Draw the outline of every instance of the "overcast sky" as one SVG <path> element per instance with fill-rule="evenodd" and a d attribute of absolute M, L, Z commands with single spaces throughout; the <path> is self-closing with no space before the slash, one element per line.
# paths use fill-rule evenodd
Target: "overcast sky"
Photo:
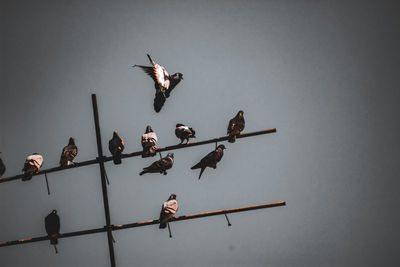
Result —
<path fill-rule="evenodd" d="M 7 168 L 5 177 L 19 174 L 26 156 L 36 151 L 44 156 L 44 168 L 57 167 L 61 151 L 70 136 L 75 138 L 79 151 L 76 161 L 85 161 L 97 157 L 96 142 L 90 94 L 97 94 L 104 151 L 109 155 L 107 145 L 114 129 L 126 140 L 126 153 L 141 150 L 140 137 L 148 123 L 157 132 L 160 147 L 180 143 L 174 134 L 175 123 L 189 124 L 195 129 L 198 141 L 225 135 L 228 122 L 240 109 L 244 110 L 247 132 L 277 127 L 277 133 L 238 140 L 235 144 L 227 144 L 227 150 L 217 169 L 207 169 L 199 182 L 197 172 L 189 168 L 214 148 L 212 144 L 175 151 L 175 164 L 167 176 L 156 174 L 138 175 L 141 169 L 158 158 L 128 158 L 119 167 L 107 162 L 106 167 L 111 184 L 108 188 L 112 223 L 116 225 L 158 218 L 161 205 L 172 192 L 177 194 L 180 215 L 287 200 L 287 206 L 229 215 L 232 226 L 228 228 L 225 218 L 221 216 L 172 223 L 173 239 L 156 225 L 114 232 L 116 266 L 400 266 L 398 252 L 400 219 L 399 174 L 399 145 L 400 27 L 399 6 L 396 1 L 54 1 L 2 1 L 0 129 L 0 151 Z M 39 175 L 27 182 L 16 181 L 0 184 L 0 242 L 45 235 L 44 218 L 52 209 L 57 209 L 61 218 L 61 233 L 105 226 L 99 167 L 93 165 L 48 175 L 52 195 L 47 195 L 44 177 Z M 106 233 L 60 239 L 57 256 L 48 241 L 0 248 L 0 266 L 110 266 Z M 182 72 L 185 78 L 173 91 L 160 113 L 153 111 L 154 85 L 143 71 L 130 67 L 135 64 L 149 65 L 146 53 L 150 53 L 155 61 L 166 67 L 169 73 Z"/>

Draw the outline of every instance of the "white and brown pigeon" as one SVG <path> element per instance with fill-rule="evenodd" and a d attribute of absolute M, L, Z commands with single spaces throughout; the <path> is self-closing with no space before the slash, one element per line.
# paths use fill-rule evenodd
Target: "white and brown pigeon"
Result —
<path fill-rule="evenodd" d="M 156 148 L 157 141 L 158 141 L 156 133 L 155 133 L 150 125 L 148 125 L 145 132 L 142 136 L 141 142 L 142 144 L 143 149 L 142 156 L 143 158 L 156 155 L 158 148 L 157 146 Z"/>
<path fill-rule="evenodd" d="M 77 155 L 78 153 L 78 149 L 76 145 L 75 146 L 75 142 L 74 138 L 70 137 L 68 145 L 63 148 L 62 153 L 60 159 L 60 166 L 65 167 L 69 166 L 74 164 L 74 159 Z"/>
<path fill-rule="evenodd" d="M 45 217 L 45 228 L 48 236 L 50 240 L 50 244 L 55 246 L 54 247 L 57 254 L 58 253 L 56 245 L 58 244 L 58 240 L 57 238 L 59 234 L 60 230 L 60 219 L 58 215 L 57 214 L 57 210 L 53 210 L 50 214 Z"/>
<path fill-rule="evenodd" d="M 189 142 L 189 138 L 196 138 L 194 129 L 185 125 L 179 123 L 177 124 L 176 125 L 175 134 L 181 141 L 182 142 L 180 143 L 181 145 L 186 138 L 186 144 L 190 143 Z"/>
<path fill-rule="evenodd" d="M 168 153 L 166 157 L 160 159 L 160 160 L 153 162 L 150 166 L 143 168 L 143 171 L 139 174 L 142 175 L 146 173 L 162 173 L 165 175 L 167 174 L 166 170 L 171 169 L 174 163 L 174 153 Z"/>
<path fill-rule="evenodd" d="M 160 223 L 159 228 L 162 229 L 166 228 L 168 222 L 176 213 L 178 209 L 178 203 L 176 199 L 176 195 L 175 194 L 171 194 L 171 195 L 168 199 L 168 200 L 163 203 L 162 208 L 160 213 L 160 217 L 159 219 Z"/>
<path fill-rule="evenodd" d="M 143 70 L 153 79 L 155 83 L 155 87 L 156 91 L 154 101 L 154 108 L 156 112 L 160 112 L 161 109 L 165 102 L 166 98 L 169 97 L 171 92 L 180 81 L 183 80 L 183 74 L 178 72 L 172 75 L 169 75 L 165 68 L 153 61 L 149 54 L 147 54 L 148 57 L 152 66 L 135 65 L 132 67 L 139 67 Z"/>
<path fill-rule="evenodd" d="M 117 131 L 113 131 L 113 136 L 111 140 L 109 140 L 109 150 L 113 157 L 113 161 L 115 165 L 121 164 L 122 160 L 121 159 L 121 153 L 123 152 L 124 148 L 124 140 L 120 137 L 119 136 Z"/>
<path fill-rule="evenodd" d="M 244 129 L 245 127 L 245 122 L 243 114 L 245 114 L 244 113 L 241 109 L 234 118 L 229 121 L 228 130 L 227 128 L 227 133 L 229 136 L 228 142 L 233 143 L 234 143 L 236 139 Z"/>
<path fill-rule="evenodd" d="M 2 159 L 0 157 L 0 179 L 5 172 L 6 170 L 6 167 Z M 1 155 L 1 151 L 0 153 Z"/>
<path fill-rule="evenodd" d="M 222 158 L 224 153 L 223 150 L 226 149 L 224 145 L 222 144 L 221 144 L 213 151 L 208 154 L 200 160 L 200 162 L 190 168 L 192 169 L 196 169 L 201 168 L 201 170 L 198 179 L 200 179 L 202 174 L 207 166 L 215 169 L 217 168 L 217 164 Z"/>
<path fill-rule="evenodd" d="M 25 161 L 24 166 L 22 170 L 24 174 L 24 177 L 22 177 L 22 181 L 26 181 L 31 179 L 33 175 L 39 172 L 41 167 L 43 163 L 43 157 L 37 153 L 33 153 L 33 154 L 27 157 Z"/>

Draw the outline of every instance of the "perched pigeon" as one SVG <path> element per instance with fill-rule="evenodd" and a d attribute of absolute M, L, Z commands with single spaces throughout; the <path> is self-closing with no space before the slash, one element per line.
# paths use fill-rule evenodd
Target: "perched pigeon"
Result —
<path fill-rule="evenodd" d="M 0 176 L 1 178 L 4 173 L 5 173 L 6 167 L 2 159 L 0 157 Z M 0 153 L 1 155 L 1 151 Z"/>
<path fill-rule="evenodd" d="M 162 229 L 166 228 L 168 222 L 178 210 L 178 203 L 176 199 L 176 195 L 175 194 L 171 194 L 171 195 L 167 201 L 163 203 L 162 208 L 160 213 L 160 217 L 159 219 L 160 223 L 159 228 Z"/>
<path fill-rule="evenodd" d="M 70 137 L 68 145 L 63 148 L 60 160 L 60 166 L 65 167 L 69 166 L 74 164 L 74 159 L 76 156 L 78 152 L 78 149 L 76 145 L 75 146 L 75 142 L 74 138 Z"/>
<path fill-rule="evenodd" d="M 33 153 L 33 154 L 27 157 L 25 162 L 24 167 L 22 170 L 24 174 L 24 176 L 22 179 L 22 181 L 26 181 L 31 179 L 33 175 L 34 174 L 39 172 L 41 167 L 43 163 L 43 157 L 40 155 L 36 153 Z"/>
<path fill-rule="evenodd" d="M 155 132 L 152 129 L 150 125 L 148 125 L 145 132 L 142 136 L 142 143 L 143 151 L 142 156 L 143 158 L 156 155 L 158 147 L 156 147 L 157 140 L 157 136 Z"/>
<path fill-rule="evenodd" d="M 196 169 L 201 168 L 201 169 L 198 180 L 199 179 L 200 179 L 202 174 L 204 171 L 206 167 L 210 167 L 216 169 L 217 165 L 217 164 L 222 158 L 224 153 L 223 150 L 226 149 L 224 145 L 222 144 L 215 149 L 215 150 L 211 152 L 201 159 L 201 161 L 192 167 L 190 168 L 192 169 Z"/>
<path fill-rule="evenodd" d="M 189 142 L 189 138 L 195 138 L 195 131 L 194 129 L 189 127 L 182 124 L 176 124 L 175 135 L 181 140 L 181 144 L 180 142 L 181 145 L 186 138 L 186 144 L 190 143 Z"/>
<path fill-rule="evenodd" d="M 172 168 L 174 161 L 174 154 L 172 153 L 168 153 L 167 156 L 153 163 L 149 166 L 145 168 L 144 167 L 142 172 L 140 172 L 140 175 L 142 175 L 146 173 L 162 173 L 165 175 L 168 173 L 165 171 L 171 168 Z"/>
<path fill-rule="evenodd" d="M 165 101 L 169 96 L 171 92 L 180 81 L 184 79 L 182 73 L 176 73 L 172 75 L 169 75 L 165 68 L 152 60 L 149 54 L 147 54 L 148 57 L 152 66 L 144 66 L 135 64 L 133 67 L 139 67 L 142 69 L 154 80 L 156 92 L 154 100 L 154 108 L 156 112 L 160 111 Z"/>
<path fill-rule="evenodd" d="M 227 128 L 227 133 L 229 136 L 228 142 L 233 143 L 234 143 L 237 137 L 245 127 L 245 121 L 243 115 L 244 112 L 241 109 L 234 118 L 229 121 L 228 130 Z"/>
<path fill-rule="evenodd" d="M 60 230 L 60 220 L 56 210 L 53 210 L 50 214 L 45 217 L 45 226 L 48 237 L 49 236 L 51 245 L 54 245 L 56 252 L 57 254 L 58 252 L 56 246 L 58 244 L 58 240 L 57 238 L 59 234 Z"/>
<path fill-rule="evenodd" d="M 120 138 L 116 130 L 113 132 L 113 136 L 111 140 L 109 140 L 109 150 L 110 152 L 113 156 L 113 160 L 114 164 L 121 164 L 121 153 L 123 152 L 124 148 L 124 142 L 122 138 Z"/>

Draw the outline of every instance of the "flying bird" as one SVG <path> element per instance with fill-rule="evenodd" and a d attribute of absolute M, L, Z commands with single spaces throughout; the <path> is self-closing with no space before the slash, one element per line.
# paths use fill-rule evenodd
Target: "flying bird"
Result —
<path fill-rule="evenodd" d="M 0 179 L 5 172 L 6 168 L 6 167 L 2 159 L 0 157 Z M 1 151 L 0 153 L 1 155 Z"/>
<path fill-rule="evenodd" d="M 170 95 L 171 92 L 180 81 L 183 80 L 183 74 L 178 72 L 172 75 L 169 75 L 165 68 L 153 61 L 149 54 L 147 54 L 148 57 L 152 66 L 135 65 L 132 67 L 139 67 L 145 72 L 153 79 L 155 83 L 155 87 L 156 91 L 154 101 L 154 108 L 156 112 L 160 112 L 160 111 L 166 100 Z"/>
<path fill-rule="evenodd" d="M 223 150 L 226 149 L 224 145 L 222 144 L 215 149 L 215 150 L 211 152 L 201 159 L 201 161 L 192 167 L 190 168 L 193 169 L 197 169 L 201 168 L 201 169 L 198 180 L 199 179 L 200 179 L 202 174 L 204 171 L 206 167 L 210 167 L 216 169 L 217 165 L 217 164 L 222 158 L 224 153 Z"/>
<path fill-rule="evenodd" d="M 241 109 L 234 118 L 229 121 L 228 130 L 227 128 L 227 133 L 229 136 L 228 142 L 233 143 L 234 143 L 237 137 L 237 135 L 238 137 L 245 127 L 245 121 L 243 115 L 244 112 Z"/>
<path fill-rule="evenodd" d="M 122 160 L 121 159 L 121 153 L 123 152 L 124 148 L 124 142 L 122 138 L 118 135 L 117 131 L 113 131 L 113 136 L 111 140 L 109 140 L 109 150 L 113 157 L 113 161 L 115 165 L 121 164 Z"/>
<path fill-rule="evenodd" d="M 33 154 L 27 157 L 25 161 L 24 166 L 22 170 L 24 174 L 24 176 L 22 179 L 22 181 L 26 181 L 31 179 L 33 175 L 39 172 L 41 167 L 43 163 L 43 157 L 37 153 L 33 153 Z"/>
<path fill-rule="evenodd" d="M 159 228 L 161 229 L 165 229 L 169 220 L 170 220 L 177 211 L 178 209 L 178 203 L 176 199 L 176 195 L 175 194 L 171 194 L 171 195 L 168 199 L 168 200 L 163 203 L 162 208 L 160 213 L 160 217 L 159 219 L 160 223 Z"/>
<path fill-rule="evenodd" d="M 60 166 L 65 167 L 69 166 L 74 164 L 74 159 L 77 155 L 78 151 L 77 145 L 76 147 L 74 138 L 70 137 L 68 145 L 63 148 L 60 160 Z"/>
<path fill-rule="evenodd" d="M 157 136 L 155 132 L 153 131 L 151 126 L 149 125 L 148 125 L 145 132 L 142 136 L 142 140 L 141 141 L 143 149 L 142 157 L 144 158 L 147 157 L 156 155 L 158 148 L 157 146 L 156 148 L 157 140 Z"/>
<path fill-rule="evenodd" d="M 180 143 L 181 145 L 186 138 L 186 144 L 190 143 L 189 142 L 189 138 L 195 138 L 195 130 L 192 128 L 179 123 L 177 124 L 176 125 L 175 134 L 181 141 L 182 142 Z"/>
<path fill-rule="evenodd" d="M 60 219 L 58 215 L 56 210 L 53 210 L 50 214 L 45 217 L 45 227 L 47 234 L 50 239 L 50 244 L 55 246 L 54 247 L 57 254 L 58 253 L 56 245 L 58 244 L 58 240 L 57 238 L 59 234 L 60 230 Z"/>
<path fill-rule="evenodd" d="M 140 172 L 140 175 L 142 175 L 146 173 L 162 173 L 165 175 L 167 174 L 166 170 L 171 169 L 174 163 L 174 153 L 168 153 L 166 157 L 162 158 L 159 160 L 153 163 L 149 166 L 145 168 L 144 167 L 142 172 Z"/>

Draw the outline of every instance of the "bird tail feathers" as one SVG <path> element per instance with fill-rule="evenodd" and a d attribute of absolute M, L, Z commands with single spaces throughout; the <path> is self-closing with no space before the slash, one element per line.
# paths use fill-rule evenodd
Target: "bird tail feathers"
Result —
<path fill-rule="evenodd" d="M 121 156 L 121 152 L 122 151 L 118 150 L 117 151 L 113 157 L 113 161 L 115 165 L 118 165 L 122 163 Z"/>
<path fill-rule="evenodd" d="M 233 136 L 229 136 L 228 142 L 233 143 L 234 143 L 236 139 L 236 135 L 231 135 Z"/>
<path fill-rule="evenodd" d="M 201 169 L 198 179 L 200 180 L 201 176 L 205 169 L 205 167 Z"/>
<path fill-rule="evenodd" d="M 195 165 L 190 168 L 192 169 L 196 169 L 201 168 L 201 162 L 200 162 Z"/>

